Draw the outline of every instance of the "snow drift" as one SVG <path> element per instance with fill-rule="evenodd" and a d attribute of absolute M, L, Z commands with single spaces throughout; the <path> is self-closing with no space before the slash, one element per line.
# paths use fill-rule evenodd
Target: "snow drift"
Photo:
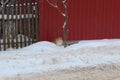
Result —
<path fill-rule="evenodd" d="M 18 74 L 36 73 L 37 72 L 41 73 L 44 72 L 55 70 L 65 69 L 78 66 L 79 67 L 83 67 L 94 66 L 102 64 L 120 63 L 120 40 L 118 39 L 103 39 L 105 40 L 100 40 L 84 41 L 80 41 L 79 43 L 68 46 L 67 48 L 59 47 L 52 43 L 44 41 L 43 42 L 39 42 L 24 48 L 16 50 L 1 51 L 0 54 L 0 77 L 17 75 Z"/>

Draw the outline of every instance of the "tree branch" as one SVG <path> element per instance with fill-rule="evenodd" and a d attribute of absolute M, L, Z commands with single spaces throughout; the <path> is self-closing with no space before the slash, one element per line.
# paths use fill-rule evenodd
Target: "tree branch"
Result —
<path fill-rule="evenodd" d="M 60 12 L 62 16 L 65 16 L 64 12 L 61 11 L 63 10 L 60 10 L 56 2 L 54 4 L 52 3 L 48 0 L 46 0 L 48 4 L 55 8 Z M 66 2 L 66 0 L 65 1 L 63 0 L 63 2 Z"/>

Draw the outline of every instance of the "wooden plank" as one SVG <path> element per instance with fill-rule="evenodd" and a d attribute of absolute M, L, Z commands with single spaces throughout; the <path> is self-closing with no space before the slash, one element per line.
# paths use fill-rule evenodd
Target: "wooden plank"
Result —
<path fill-rule="evenodd" d="M 2 24 L 0 19 L 0 50 L 0 52 L 2 48 L 1 47 L 2 47 L 1 43 L 2 35 L 2 25 L 1 27 Z"/>
<path fill-rule="evenodd" d="M 34 7 L 35 5 L 35 11 L 34 9 L 35 13 L 35 23 L 36 33 L 35 31 L 36 35 L 35 33 L 36 39 L 37 42 L 38 40 L 38 0 L 36 0 Z"/>
<path fill-rule="evenodd" d="M 10 6 L 9 8 L 10 5 L 8 3 L 6 10 L 7 17 L 6 22 L 6 24 L 9 24 L 9 20 L 10 10 Z M 10 34 L 8 32 L 9 32 L 9 28 L 7 28 L 7 43 L 7 47 L 10 48 Z M 5 16 L 4 17 L 5 19 Z"/>
<path fill-rule="evenodd" d="M 34 2 L 33 4 L 31 0 L 30 2 L 32 3 L 30 3 L 31 7 L 31 13 L 33 14 L 31 19 L 32 31 L 32 35 L 31 33 L 32 37 L 32 43 L 34 43 L 34 36 L 35 32 L 33 31 L 35 31 L 34 20 L 34 10 L 33 12 Z"/>
<path fill-rule="evenodd" d="M 3 41 L 3 50 L 6 50 L 6 45 L 5 38 L 6 40 L 5 36 L 6 32 L 5 34 L 5 28 L 4 23 L 5 25 L 4 15 L 5 11 L 4 10 L 5 5 L 3 5 L 2 8 L 2 23 L 3 35 L 2 37 Z"/>
<path fill-rule="evenodd" d="M 31 26 L 30 21 L 31 23 L 30 19 L 30 15 L 28 14 L 31 14 L 30 11 L 31 10 L 30 5 L 30 0 L 29 1 L 29 3 L 27 3 L 28 17 L 27 21 L 28 19 L 28 45 L 32 44 L 31 43 Z"/>
<path fill-rule="evenodd" d="M 22 14 L 21 16 L 22 12 L 22 4 L 19 4 L 19 8 L 20 12 L 19 15 L 20 13 L 20 20 L 18 21 L 20 21 L 19 25 L 20 33 L 20 48 L 22 48 L 22 26 L 23 28 L 22 23 Z"/>
<path fill-rule="evenodd" d="M 11 27 L 13 23 L 14 25 L 14 17 L 13 19 L 14 11 L 14 1 L 12 0 L 11 3 L 10 8 L 11 6 L 11 24 L 12 22 Z M 15 31 L 13 27 L 11 29 L 12 33 L 11 34 L 12 45 L 11 46 L 13 49 L 15 47 L 14 44 L 14 38 L 15 32 L 14 34 Z"/>
<path fill-rule="evenodd" d="M 26 26 L 27 28 L 26 24 L 26 20 L 24 17 L 23 22 L 23 29 L 24 41 L 24 46 L 28 45 L 26 43 L 26 30 L 27 32 Z M 25 18 L 26 16 L 26 14 L 25 16 L 26 12 L 26 0 L 23 0 L 23 12 Z"/>
<path fill-rule="evenodd" d="M 19 48 L 18 41 L 18 15 L 17 17 L 18 13 L 18 2 L 16 0 L 14 7 L 15 5 L 15 12 L 16 16 L 15 23 L 15 34 L 16 44 L 16 48 Z"/>

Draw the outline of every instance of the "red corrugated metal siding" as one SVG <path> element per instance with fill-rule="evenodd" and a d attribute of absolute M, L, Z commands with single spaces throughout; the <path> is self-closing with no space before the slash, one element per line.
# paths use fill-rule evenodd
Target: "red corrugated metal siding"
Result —
<path fill-rule="evenodd" d="M 67 28 L 67 35 L 68 33 L 67 39 L 70 40 L 82 40 L 95 39 L 112 38 L 120 38 L 120 0 L 68 0 L 67 7 L 68 5 L 69 23 L 69 24 Z M 41 4 L 39 8 L 40 8 L 39 12 L 40 16 L 39 20 L 40 22 L 39 26 L 40 26 L 39 30 L 40 32 L 39 39 L 42 40 L 46 40 L 51 41 L 57 37 L 62 36 L 63 36 L 62 32 L 63 32 L 62 26 L 64 19 L 57 10 L 52 7 L 43 0 L 43 1 L 44 2 L 40 1 Z"/>
<path fill-rule="evenodd" d="M 46 2 L 45 0 L 41 0 L 39 3 L 39 8 L 40 6 L 39 10 L 40 14 L 39 12 L 39 18 L 40 16 L 39 21 L 40 21 L 39 24 L 40 25 L 39 32 L 40 32 L 39 37 L 40 40 L 47 40 L 51 41 L 58 36 L 62 36 L 62 31 L 63 19 L 64 19 L 60 13 L 54 8 L 52 7 L 47 3 Z"/>

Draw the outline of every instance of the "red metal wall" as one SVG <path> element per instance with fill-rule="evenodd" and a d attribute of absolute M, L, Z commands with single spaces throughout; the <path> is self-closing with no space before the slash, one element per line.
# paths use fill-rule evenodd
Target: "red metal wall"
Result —
<path fill-rule="evenodd" d="M 69 18 L 69 24 L 67 28 L 67 35 L 68 33 L 67 39 L 70 40 L 80 40 L 97 39 L 114 38 L 120 38 L 120 0 L 68 0 L 67 2 Z M 64 19 L 58 11 L 52 7 L 44 0 L 40 0 L 39 3 L 39 32 L 40 30 L 39 36 L 39 40 L 46 40 L 51 41 L 55 39 L 56 37 L 63 36 L 63 31 L 62 27 Z"/>

